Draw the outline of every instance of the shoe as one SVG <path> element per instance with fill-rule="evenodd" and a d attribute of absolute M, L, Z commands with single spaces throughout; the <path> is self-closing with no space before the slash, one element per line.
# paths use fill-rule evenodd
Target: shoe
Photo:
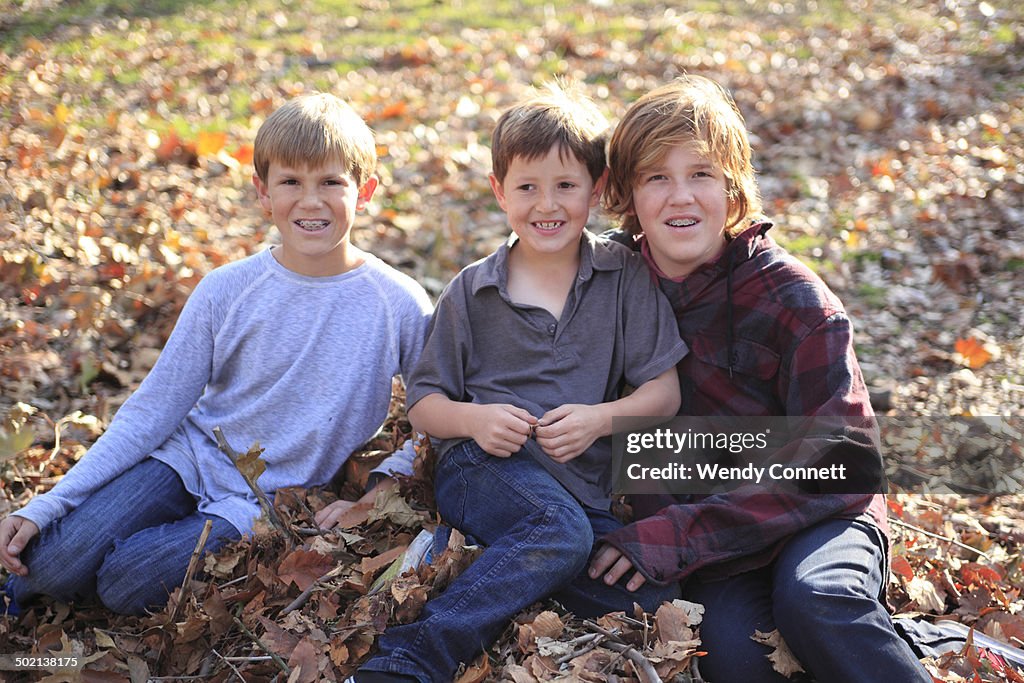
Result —
<path fill-rule="evenodd" d="M 400 557 L 396 558 L 392 564 L 374 581 L 369 590 L 369 594 L 375 594 L 380 590 L 391 580 L 403 574 L 410 569 L 420 567 L 431 562 L 434 533 L 422 529 Z"/>
<path fill-rule="evenodd" d="M 376 671 L 360 671 L 355 675 L 347 678 L 343 683 L 417 683 L 416 677 L 400 674 L 395 674 Z"/>
<path fill-rule="evenodd" d="M 1024 672 L 1024 650 L 1002 641 L 998 640 L 959 622 L 947 622 L 947 628 L 961 632 L 965 641 L 969 638 L 973 641 L 973 646 L 980 650 L 985 650 L 992 654 L 1002 658 L 1008 665 L 1020 672 Z"/>

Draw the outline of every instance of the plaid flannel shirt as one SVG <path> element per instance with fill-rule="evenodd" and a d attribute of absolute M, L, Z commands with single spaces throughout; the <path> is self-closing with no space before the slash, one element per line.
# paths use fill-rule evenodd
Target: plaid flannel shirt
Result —
<path fill-rule="evenodd" d="M 766 233 L 772 224 L 756 223 L 730 241 L 721 256 L 677 282 L 658 271 L 642 238 L 639 246 L 674 309 L 682 337 L 692 351 L 678 364 L 682 398 L 680 416 L 803 416 L 864 417 L 873 415 L 868 395 L 853 349 L 851 324 L 840 301 L 811 270 L 775 243 Z M 724 578 L 769 564 L 790 535 L 828 518 L 839 517 L 869 521 L 887 533 L 885 497 L 878 494 L 785 494 L 740 490 L 690 499 L 685 502 L 657 496 L 633 497 L 637 521 L 601 539 L 623 552 L 648 580 L 661 584 L 681 580 L 699 570 Z M 846 446 L 862 450 L 864 458 L 881 466 L 881 457 L 876 446 L 852 433 Z M 629 237 L 618 233 L 612 238 L 628 243 Z"/>

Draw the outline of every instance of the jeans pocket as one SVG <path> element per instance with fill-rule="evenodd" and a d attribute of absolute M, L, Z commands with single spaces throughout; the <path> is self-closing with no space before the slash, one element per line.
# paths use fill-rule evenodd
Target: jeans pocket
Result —
<path fill-rule="evenodd" d="M 464 525 L 469 483 L 464 469 L 476 466 L 476 462 L 473 457 L 475 451 L 479 450 L 473 442 L 465 442 L 455 447 L 443 456 L 435 472 L 435 498 L 438 510 L 444 522 L 458 528 Z"/>

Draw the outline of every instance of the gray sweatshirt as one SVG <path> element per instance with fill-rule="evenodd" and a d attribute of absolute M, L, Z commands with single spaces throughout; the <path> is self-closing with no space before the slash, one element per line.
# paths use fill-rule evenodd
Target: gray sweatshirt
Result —
<path fill-rule="evenodd" d="M 109 481 L 150 455 L 173 468 L 198 501 L 200 511 L 227 519 L 244 535 L 261 512 L 255 498 L 228 457 L 219 451 L 212 429 L 219 426 L 233 449 L 242 453 L 258 440 L 267 466 L 258 483 L 268 493 L 284 487 L 327 484 L 352 452 L 373 436 L 388 415 L 393 375 L 408 377 L 420 354 L 432 307 L 423 287 L 370 254 L 358 268 L 338 276 L 310 277 L 297 274 L 278 264 L 269 249 L 212 271 L 195 288 L 154 368 L 117 413 L 106 432 L 52 490 L 31 500 L 18 514 L 42 527 L 67 514 Z M 409 444 L 379 466 L 378 471 L 411 473 L 412 452 Z"/>

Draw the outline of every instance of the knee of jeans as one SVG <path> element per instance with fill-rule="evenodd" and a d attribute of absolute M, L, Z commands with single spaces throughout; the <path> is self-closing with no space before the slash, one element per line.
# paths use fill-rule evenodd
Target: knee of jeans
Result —
<path fill-rule="evenodd" d="M 174 586 L 167 587 L 156 577 L 120 565 L 116 558 L 108 556 L 108 560 L 102 565 L 96 578 L 96 591 L 98 599 L 107 609 L 120 614 L 142 616 L 149 610 L 158 610 L 165 605 Z"/>
<path fill-rule="evenodd" d="M 580 506 L 549 505 L 544 510 L 546 532 L 540 542 L 540 550 L 545 556 L 544 561 L 550 566 L 559 566 L 564 568 L 565 575 L 575 576 L 586 566 L 594 545 L 594 536 L 592 527 L 586 514 Z"/>
<path fill-rule="evenodd" d="M 798 578 L 775 587 L 772 600 L 772 611 L 777 627 L 784 637 L 786 633 L 799 634 L 801 638 L 829 638 L 833 635 L 830 630 L 835 626 L 842 627 L 846 622 L 851 603 L 862 600 L 871 600 L 868 596 L 856 595 L 850 586 L 831 585 Z"/>
<path fill-rule="evenodd" d="M 169 598 L 169 592 L 162 586 L 149 585 L 143 586 L 136 586 L 128 585 L 124 582 L 113 582 L 100 579 L 97 583 L 97 597 L 106 608 L 113 612 L 126 615 L 143 616 L 149 611 L 158 611 L 165 606 Z"/>

